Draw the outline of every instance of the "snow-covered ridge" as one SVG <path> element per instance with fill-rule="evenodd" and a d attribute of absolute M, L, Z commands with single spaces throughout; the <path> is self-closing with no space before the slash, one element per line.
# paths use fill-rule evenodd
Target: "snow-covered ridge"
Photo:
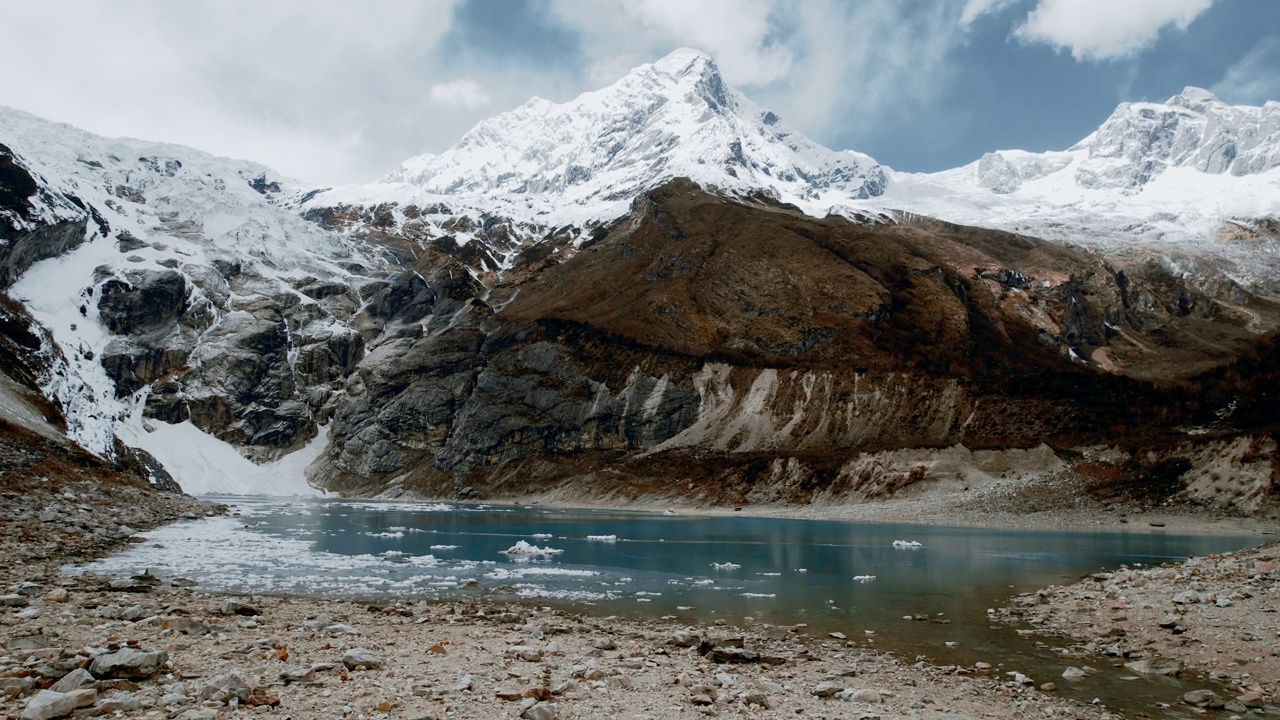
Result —
<path fill-rule="evenodd" d="M 559 105 L 537 98 L 514 110 L 481 122 L 446 153 L 413 157 L 377 184 L 336 189 L 309 200 L 309 206 L 392 203 L 427 205 L 443 203 L 481 208 L 504 217 L 553 226 L 620 217 L 634 197 L 675 177 L 688 177 L 706 187 L 732 194 L 766 193 L 818 215 L 851 200 L 871 198 L 883 193 L 887 176 L 884 169 L 868 156 L 850 151 L 832 151 L 810 140 L 724 83 L 713 60 L 703 53 L 682 48 L 653 64 L 640 66 L 614 84 Z"/>
<path fill-rule="evenodd" d="M 1146 246 L 1233 257 L 1251 249 L 1217 243 L 1225 224 L 1280 216 L 1280 103 L 1270 102 L 1260 107 L 1227 105 L 1203 89 L 1188 88 L 1165 103 L 1124 103 L 1094 132 L 1067 150 L 1038 153 L 1016 150 L 997 151 L 961 168 L 928 174 L 895 173 L 881 202 L 892 208 L 962 223 L 1010 230 L 1092 246 L 1102 250 L 1123 250 Z"/>
<path fill-rule="evenodd" d="M 322 302 L 307 295 L 308 283 L 326 283 L 341 288 L 361 281 L 347 270 L 348 263 L 377 268 L 379 260 L 367 249 L 303 219 L 286 204 L 311 188 L 255 163 L 216 157 L 187 147 L 126 139 L 111 139 L 0 107 L 0 142 L 12 152 L 12 162 L 35 181 L 38 191 L 0 218 L 0 226 L 19 234 L 64 221 L 84 223 L 84 242 L 68 252 L 35 264 L 9 289 L 51 333 L 66 360 L 46 382 L 45 392 L 64 406 L 71 438 L 93 452 L 109 457 L 117 434 L 145 446 L 138 405 L 148 400 L 147 384 L 154 378 L 182 381 L 176 398 L 183 403 L 199 392 L 216 399 L 253 362 L 275 363 L 275 357 L 253 357 L 244 344 L 251 334 L 237 329 L 257 323 L 258 336 L 274 322 L 288 334 L 289 351 L 281 350 L 282 367 L 273 371 L 274 396 L 268 396 L 266 379 L 257 386 L 264 417 L 288 407 L 302 382 L 292 367 L 309 342 L 350 331 Z M 226 371 L 184 375 L 187 368 L 219 354 L 243 359 Z M 159 309 L 143 287 L 171 288 L 171 307 Z M 127 298 L 110 319 L 101 308 L 108 293 Z M 136 376 L 137 383 L 122 385 L 119 378 Z"/>

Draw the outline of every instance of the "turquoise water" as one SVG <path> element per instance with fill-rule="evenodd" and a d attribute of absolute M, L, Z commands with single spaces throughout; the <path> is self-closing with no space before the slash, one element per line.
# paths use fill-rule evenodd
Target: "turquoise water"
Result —
<path fill-rule="evenodd" d="M 782 625 L 806 623 L 812 633 L 840 631 L 860 644 L 892 651 L 909 661 L 921 656 L 942 664 L 986 662 L 1064 686 L 1058 675 L 1070 664 L 1034 642 L 988 620 L 987 612 L 1017 593 L 1073 582 L 1084 574 L 1122 565 L 1153 564 L 1255 545 L 1260 536 L 1179 535 L 1158 530 L 1134 533 L 1026 531 L 723 516 L 719 517 L 526 507 L 228 498 L 242 515 L 178 524 L 149 533 L 152 541 L 90 566 L 92 570 L 119 575 L 144 570 L 196 578 L 205 589 L 244 592 L 278 592 L 357 597 L 444 598 L 499 593 L 604 614 L 670 616 L 692 623 L 759 621 Z M 1175 682 L 1091 680 L 1084 692 L 1110 705 L 1145 707 L 1180 691 Z M 522 542 L 556 553 L 525 555 L 503 553 Z"/>

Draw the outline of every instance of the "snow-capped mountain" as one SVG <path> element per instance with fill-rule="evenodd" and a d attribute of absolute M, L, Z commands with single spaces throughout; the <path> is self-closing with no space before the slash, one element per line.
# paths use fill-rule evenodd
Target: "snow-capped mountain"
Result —
<path fill-rule="evenodd" d="M 827 150 L 724 84 L 712 58 L 693 50 L 678 50 L 652 65 L 643 65 L 612 85 L 559 105 L 538 99 L 481 123 L 443 154 L 413 157 L 379 183 L 339 188 L 310 196 L 302 209 L 329 219 L 338 208 L 346 221 L 329 226 L 360 234 L 370 226 L 423 244 L 447 238 L 483 259 L 472 265 L 480 272 L 508 269 L 518 250 L 560 228 L 574 228 L 579 243 L 591 228 L 623 215 L 632 197 L 673 177 L 686 176 L 708 189 L 739 196 L 764 193 L 819 217 L 834 212 L 855 219 L 898 211 L 1057 239 L 1132 256 L 1151 251 L 1225 259 L 1235 280 L 1256 285 L 1280 266 L 1249 267 L 1260 251 L 1255 243 L 1222 243 L 1270 237 L 1271 218 L 1280 217 L 1280 102 L 1258 107 L 1229 106 L 1202 89 L 1190 88 L 1165 103 L 1125 103 L 1096 131 L 1068 150 L 1038 153 L 1015 150 L 995 151 L 964 167 L 936 173 L 897 173 L 856 152 Z"/>
<path fill-rule="evenodd" d="M 737 195 L 767 194 L 822 217 L 833 206 L 881 195 L 886 185 L 886 170 L 862 153 L 828 150 L 787 126 L 776 114 L 763 110 L 724 82 L 713 59 L 701 52 L 681 48 L 653 64 L 640 66 L 616 83 L 559 105 L 536 97 L 517 109 L 481 122 L 444 154 L 412 157 L 397 170 L 373 185 L 342 188 L 310 199 L 309 207 L 343 204 L 373 205 L 389 201 L 420 206 L 445 203 L 550 227 L 612 219 L 622 214 L 635 196 L 675 177 L 688 177 L 706 188 Z"/>
<path fill-rule="evenodd" d="M 1143 365 L 1155 344 L 1129 338 L 1185 317 L 1211 321 L 1223 299 L 1247 301 L 1246 287 L 1280 288 L 1280 104 L 1235 108 L 1193 88 L 1163 104 L 1128 103 L 1079 144 L 1059 152 L 999 151 L 961 168 L 933 174 L 895 173 L 863 154 L 824 149 L 724 84 L 711 57 L 682 49 L 607 86 L 560 105 L 538 99 L 479 124 L 449 151 L 410 159 L 380 182 L 325 190 L 281 177 L 268 168 L 172 145 L 109 139 L 0 107 L 0 289 L 22 301 L 56 341 L 64 360 L 44 380 L 46 393 L 64 408 L 72 438 L 96 453 L 109 455 L 117 438 L 151 451 L 168 466 L 264 478 L 226 458 L 321 458 L 333 482 L 409 476 L 421 461 L 443 473 L 590 439 L 612 449 L 664 437 L 702 412 L 698 379 L 615 372 L 661 342 L 632 343 L 637 356 L 607 350 L 631 325 L 600 340 L 600 357 L 578 358 L 571 339 L 502 336 L 514 316 L 591 333 L 592 322 L 565 323 L 554 300 L 580 285 L 573 271 L 613 278 L 584 307 L 629 296 L 617 290 L 644 277 L 637 301 L 605 319 L 630 318 L 661 336 L 724 340 L 723 357 L 765 347 L 775 365 L 865 329 L 859 320 L 838 331 L 816 322 L 828 315 L 874 318 L 896 311 L 892 291 L 864 272 L 850 273 L 825 248 L 791 270 L 822 280 L 786 287 L 794 306 L 834 288 L 864 290 L 758 332 L 726 329 L 721 305 L 693 326 L 681 295 L 655 291 L 656 283 L 760 282 L 805 240 L 841 223 L 817 220 L 810 234 L 762 233 L 753 265 L 734 255 L 713 273 L 668 248 L 667 212 L 699 219 L 708 208 L 732 206 L 748 236 L 777 216 L 809 222 L 798 213 L 762 206 L 762 197 L 791 204 L 811 216 L 898 217 L 911 227 L 842 228 L 896 236 L 873 261 L 893 264 L 905 239 L 920 242 L 918 262 L 950 267 L 955 283 L 934 288 L 942 308 L 956 287 L 984 287 L 1038 318 L 1051 353 L 1108 373 Z M 907 219 L 909 213 L 1085 244 L 1122 259 L 1114 268 L 1072 251 L 1041 253 L 1061 267 L 967 244 L 977 233 Z M 545 423 L 561 402 L 528 384 L 530 368 L 565 386 L 565 399 L 594 398 L 574 422 L 607 410 L 598 429 L 571 423 L 553 433 Z M 1223 348 L 1243 347 L 1275 322 L 1231 307 L 1224 310 Z M 638 262 L 608 239 L 639 232 L 652 247 L 649 263 L 624 272 L 601 258 Z M 1032 277 L 1044 305 L 1020 306 Z M 560 290 L 538 292 L 538 284 L 557 272 Z M 693 343 L 676 355 L 697 359 L 705 346 Z M 791 317 L 788 307 L 747 318 Z M 1154 267 L 1128 260 L 1162 258 Z"/>
<path fill-rule="evenodd" d="M 354 288 L 362 280 L 350 268 L 372 269 L 382 264 L 376 253 L 316 226 L 284 207 L 284 201 L 310 189 L 257 164 L 215 157 L 186 147 L 104 137 L 0 107 L 0 130 L 6 185 L 22 187 L 0 207 L 0 257 L 18 281 L 7 288 L 53 334 L 67 363 L 47 380 L 47 392 L 65 408 L 71 437 L 93 452 L 108 456 L 129 415 L 146 403 L 162 401 L 174 423 L 195 418 L 206 431 L 242 443 L 289 449 L 316 433 L 308 396 L 311 386 L 332 379 L 316 371 L 342 342 L 358 347 L 360 337 L 344 323 L 361 303 Z M 49 238 L 55 235 L 66 241 L 50 249 Z"/>
<path fill-rule="evenodd" d="M 1102 250 L 1126 250 L 1138 246 L 1166 247 L 1174 250 L 1233 254 L 1239 248 L 1228 248 L 1216 241 L 1250 235 L 1250 225 L 1280 215 L 1280 103 L 1270 102 L 1261 107 L 1229 106 L 1204 89 L 1188 88 L 1165 103 L 1124 103 L 1094 132 L 1068 150 L 1040 153 L 1012 150 L 993 152 L 962 168 L 929 174 L 895 173 L 882 202 L 894 208 L 968 224 L 1001 228 L 1089 245 Z"/>

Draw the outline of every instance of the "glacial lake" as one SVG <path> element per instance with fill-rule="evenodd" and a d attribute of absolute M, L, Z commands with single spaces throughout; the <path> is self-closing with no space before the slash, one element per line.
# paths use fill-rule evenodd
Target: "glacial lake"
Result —
<path fill-rule="evenodd" d="M 1108 660 L 1065 660 L 1052 653 L 1050 638 L 1039 644 L 989 620 L 986 612 L 1018 593 L 1075 581 L 1084 574 L 1126 565 L 1149 565 L 1252 546 L 1267 539 L 1260 536 L 1181 535 L 1145 528 L 1134 532 L 1030 531 L 870 523 L 500 506 L 309 499 L 213 498 L 233 505 L 238 515 L 179 523 L 144 534 L 150 541 L 80 569 L 118 577 L 149 569 L 158 575 L 192 577 L 203 590 L 364 598 L 441 599 L 482 596 L 500 588 L 498 599 L 520 599 L 601 615 L 674 616 L 677 622 L 741 624 L 745 618 L 777 625 L 807 624 L 810 633 L 842 632 L 858 645 L 892 651 L 908 663 L 921 656 L 937 664 L 991 663 L 1002 671 L 1020 670 L 1040 683 L 1050 681 L 1087 702 L 1095 696 L 1110 707 L 1150 708 L 1157 700 L 1171 701 L 1181 690 L 1168 678 L 1121 681 L 1119 671 L 1074 690 L 1058 676 L 1065 666 L 1084 663 L 1108 669 Z M 552 552 L 545 554 L 507 553 L 524 545 Z"/>

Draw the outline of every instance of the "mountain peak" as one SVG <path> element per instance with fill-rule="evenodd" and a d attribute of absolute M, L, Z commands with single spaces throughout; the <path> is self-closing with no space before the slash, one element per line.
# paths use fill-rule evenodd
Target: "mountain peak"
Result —
<path fill-rule="evenodd" d="M 659 60 L 651 64 L 653 68 L 668 74 L 681 77 L 704 77 L 709 73 L 718 75 L 719 71 L 713 58 L 702 51 L 685 47 L 674 50 Z"/>
<path fill-rule="evenodd" d="M 1217 96 L 1205 89 L 1193 86 L 1187 86 L 1181 93 L 1171 98 L 1166 104 L 1172 106 L 1182 107 L 1201 112 L 1207 105 L 1221 102 Z"/>
<path fill-rule="evenodd" d="M 828 150 L 786 126 L 774 113 L 765 112 L 724 82 L 714 60 L 706 53 L 682 47 L 653 63 L 637 67 L 615 83 L 563 103 L 533 100 L 510 112 L 483 121 L 441 155 L 410 158 L 385 181 L 413 185 L 420 192 L 470 202 L 507 205 L 511 213 L 541 222 L 569 222 L 617 217 L 636 196 L 675 177 L 688 177 L 703 187 L 743 196 L 763 193 L 823 215 L 849 199 L 881 195 L 888 180 L 884 169 L 863 154 Z"/>

